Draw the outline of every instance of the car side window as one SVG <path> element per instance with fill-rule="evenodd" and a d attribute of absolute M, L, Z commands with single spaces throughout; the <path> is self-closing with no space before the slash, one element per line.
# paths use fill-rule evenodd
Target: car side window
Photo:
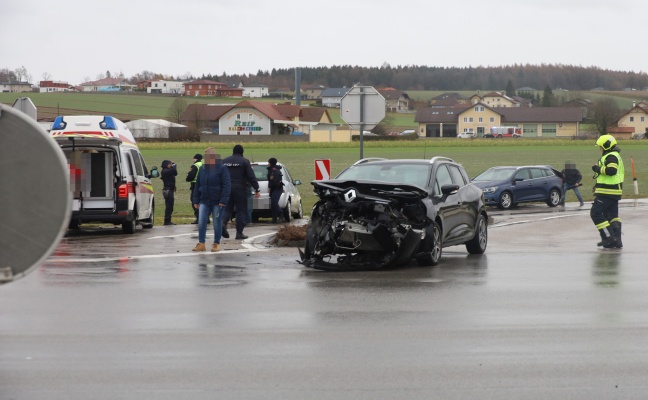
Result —
<path fill-rule="evenodd" d="M 533 179 L 542 178 L 546 176 L 544 172 L 545 172 L 544 170 L 537 168 L 532 168 L 531 170 L 530 168 L 531 178 Z"/>
<path fill-rule="evenodd" d="M 285 166 L 282 169 L 284 177 L 284 181 L 285 180 L 289 182 L 293 182 L 293 180 L 289 172 L 288 171 Z"/>
<path fill-rule="evenodd" d="M 441 187 L 445 185 L 449 185 L 453 184 L 451 176 L 446 165 L 442 163 L 437 169 L 435 177 L 435 184 L 434 195 L 442 195 Z"/>
<path fill-rule="evenodd" d="M 447 165 L 449 171 L 452 179 L 453 183 L 458 185 L 462 187 L 466 185 L 466 182 L 458 167 L 454 165 Z"/>
<path fill-rule="evenodd" d="M 529 179 L 529 173 L 528 169 L 521 169 L 515 174 L 514 178 L 515 180 L 519 179 L 523 179 L 524 180 Z"/>
<path fill-rule="evenodd" d="M 143 168 L 144 176 L 148 177 L 149 176 L 149 172 L 142 155 L 141 153 L 138 153 L 139 159 L 140 157 L 141 163 Z"/>
<path fill-rule="evenodd" d="M 141 161 L 138 154 L 136 150 L 130 150 L 131 158 L 135 166 L 135 169 L 138 176 L 142 176 L 144 175 L 142 166 Z"/>

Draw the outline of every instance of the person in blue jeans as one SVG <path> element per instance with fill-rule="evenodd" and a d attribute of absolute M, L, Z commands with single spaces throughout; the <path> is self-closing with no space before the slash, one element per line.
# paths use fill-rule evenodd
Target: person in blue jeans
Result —
<path fill-rule="evenodd" d="M 204 164 L 200 167 L 192 198 L 193 207 L 199 210 L 198 220 L 199 242 L 192 251 L 206 251 L 206 245 L 205 247 L 207 222 L 210 214 L 212 215 L 214 231 L 214 239 L 211 251 L 216 252 L 220 250 L 220 242 L 222 234 L 222 220 L 223 210 L 227 205 L 230 197 L 231 189 L 231 182 L 228 169 L 223 165 L 220 155 L 216 154 L 214 149 L 210 147 L 205 151 Z"/>
<path fill-rule="evenodd" d="M 579 186 L 581 186 L 582 175 L 576 167 L 574 163 L 568 162 L 565 165 L 565 169 L 561 172 L 563 180 L 563 195 L 561 199 L 561 204 L 564 205 L 566 196 L 568 190 L 573 190 L 576 196 L 580 203 L 580 207 L 584 206 L 584 202 L 579 189 Z"/>

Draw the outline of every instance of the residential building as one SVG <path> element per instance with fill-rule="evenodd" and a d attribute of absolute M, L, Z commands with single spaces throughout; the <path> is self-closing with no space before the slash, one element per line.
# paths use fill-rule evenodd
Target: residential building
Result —
<path fill-rule="evenodd" d="M 242 93 L 242 97 L 253 98 L 261 98 L 269 96 L 269 90 L 267 86 L 260 84 L 254 84 L 250 85 L 246 85 L 242 86 L 243 91 Z"/>
<path fill-rule="evenodd" d="M 326 107 L 330 107 L 339 108 L 340 106 L 341 100 L 352 88 L 327 88 L 321 92 L 322 105 Z"/>
<path fill-rule="evenodd" d="M 184 83 L 185 92 L 184 92 L 186 96 L 209 96 L 220 97 L 222 92 L 225 90 L 229 90 L 227 84 L 219 82 L 208 80 L 197 80 Z"/>
<path fill-rule="evenodd" d="M 588 99 L 579 98 L 577 99 L 573 99 L 566 102 L 562 104 L 562 107 L 578 107 L 582 110 L 583 118 L 585 119 L 589 119 L 593 118 L 594 114 L 593 108 L 594 105 L 592 101 Z"/>
<path fill-rule="evenodd" d="M 322 93 L 326 88 L 325 86 L 319 85 L 302 85 L 300 88 L 301 94 L 306 96 L 304 97 L 309 100 L 314 100 L 321 99 L 321 95 Z"/>
<path fill-rule="evenodd" d="M 32 84 L 25 82 L 16 82 L 12 83 L 8 82 L 0 82 L 0 92 L 32 92 Z"/>
<path fill-rule="evenodd" d="M 426 108 L 417 110 L 415 121 L 419 124 L 418 131 L 419 136 L 430 137 L 456 137 L 458 132 L 475 133 L 480 137 L 492 127 L 501 126 L 521 127 L 524 137 L 568 137 L 577 136 L 583 117 L 580 109 L 572 107 L 491 107 L 483 103 L 476 104 Z"/>
<path fill-rule="evenodd" d="M 158 80 L 151 80 L 150 85 L 146 89 L 148 94 L 184 94 L 184 82 L 180 81 Z"/>
<path fill-rule="evenodd" d="M 218 105 L 190 104 L 181 117 L 184 124 L 204 132 L 216 133 L 222 136 L 229 135 L 242 135 L 251 136 L 274 135 L 303 133 L 308 134 L 313 129 L 337 129 L 337 124 L 333 124 L 332 119 L 325 108 L 317 107 L 302 107 L 291 104 L 275 104 L 266 102 L 250 100 L 245 100 L 233 105 Z"/>
<path fill-rule="evenodd" d="M 513 98 L 505 95 L 500 92 L 494 91 L 495 92 L 490 92 L 482 96 L 478 94 L 473 95 L 470 99 L 472 104 L 482 103 L 490 107 L 520 107 L 523 105 L 520 101 Z"/>
<path fill-rule="evenodd" d="M 63 92 L 74 91 L 74 88 L 69 83 L 60 81 L 53 81 L 48 80 L 44 81 L 40 81 L 39 86 L 39 93 Z"/>
<path fill-rule="evenodd" d="M 631 136 L 634 137 L 644 135 L 648 130 L 648 102 L 641 102 L 637 103 L 634 103 L 632 107 L 626 111 L 624 113 L 616 122 L 616 127 L 623 128 L 632 128 Z"/>
<path fill-rule="evenodd" d="M 410 99 L 408 95 L 405 91 L 399 90 L 392 88 L 385 88 L 377 91 L 385 98 L 386 108 L 386 112 L 405 113 L 409 112 L 409 105 Z"/>
<path fill-rule="evenodd" d="M 81 86 L 83 92 L 96 92 L 94 91 L 103 92 L 126 91 L 130 91 L 134 89 L 138 85 L 133 85 L 129 83 L 126 79 L 122 78 L 104 78 L 99 80 L 82 83 Z"/>
<path fill-rule="evenodd" d="M 430 107 L 438 107 L 453 106 L 459 104 L 469 104 L 469 99 L 456 92 L 447 92 L 430 99 Z"/>

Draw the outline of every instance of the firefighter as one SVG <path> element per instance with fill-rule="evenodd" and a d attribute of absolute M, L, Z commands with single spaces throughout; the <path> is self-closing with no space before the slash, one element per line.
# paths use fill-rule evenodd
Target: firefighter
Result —
<path fill-rule="evenodd" d="M 600 148 L 602 154 L 597 164 L 592 166 L 596 182 L 594 189 L 595 198 L 590 213 L 591 218 L 599 232 L 602 240 L 597 245 L 606 248 L 622 248 L 621 233 L 621 221 L 618 210 L 618 203 L 622 196 L 622 188 L 624 177 L 624 166 L 620 154 L 620 149 L 613 135 L 606 134 L 599 137 L 595 144 Z"/>

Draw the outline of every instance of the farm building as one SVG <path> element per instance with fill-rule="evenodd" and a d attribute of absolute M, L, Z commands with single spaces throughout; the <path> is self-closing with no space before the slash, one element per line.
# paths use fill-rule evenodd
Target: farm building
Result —
<path fill-rule="evenodd" d="M 180 140 L 185 138 L 187 134 L 188 128 L 184 125 L 179 124 L 160 119 L 142 119 L 140 120 L 134 120 L 126 123 L 136 139 L 155 139 L 176 140 Z"/>

